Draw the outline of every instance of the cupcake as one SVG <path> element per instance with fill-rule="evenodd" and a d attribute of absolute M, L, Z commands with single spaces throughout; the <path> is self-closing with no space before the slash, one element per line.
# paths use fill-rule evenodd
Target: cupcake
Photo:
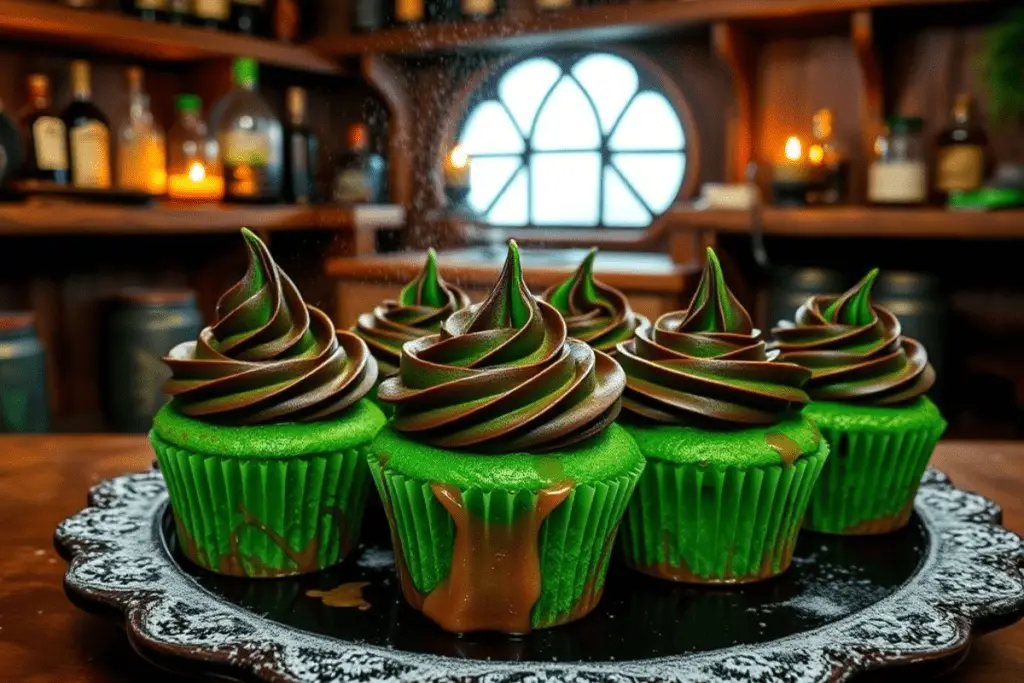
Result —
<path fill-rule="evenodd" d="M 562 314 L 566 321 L 569 336 L 588 343 L 592 348 L 614 356 L 616 345 L 632 338 L 636 329 L 640 326 L 649 323 L 646 318 L 632 311 L 625 295 L 616 289 L 595 279 L 593 275 L 593 265 L 598 249 L 592 248 L 573 275 L 562 283 L 545 291 L 541 297 Z"/>
<path fill-rule="evenodd" d="M 222 296 L 216 307 L 216 323 L 202 330 L 197 341 L 178 345 L 163 359 L 173 373 L 163 389 L 173 399 L 157 413 L 149 436 L 167 484 L 180 544 L 185 555 L 194 563 L 215 573 L 251 577 L 278 577 L 317 571 L 339 562 L 357 542 L 369 481 L 366 463 L 367 446 L 387 419 L 365 396 L 375 383 L 378 369 L 364 342 L 351 332 L 337 332 L 327 314 L 305 304 L 295 285 L 276 265 L 263 243 L 250 231 L 242 229 L 250 260 L 246 276 Z"/>
<path fill-rule="evenodd" d="M 398 374 L 401 349 L 406 342 L 436 333 L 440 330 L 441 323 L 453 313 L 470 306 L 470 299 L 463 290 L 444 281 L 437 272 L 436 253 L 432 247 L 428 251 L 426 263 L 418 276 L 400 291 L 398 300 L 386 300 L 371 312 L 360 315 L 352 331 L 364 340 L 378 364 L 380 381 Z M 391 409 L 385 405 L 380 405 L 387 412 Z"/>
<path fill-rule="evenodd" d="M 802 413 L 817 424 L 833 453 L 811 498 L 804 528 L 821 532 L 844 534 L 878 534 L 896 530 L 907 524 L 922 474 L 946 424 L 935 405 L 924 395 L 936 380 L 922 344 L 901 334 L 900 323 L 891 312 L 870 302 L 871 289 L 878 274 L 878 269 L 870 271 L 858 284 L 840 296 L 813 296 L 796 311 L 795 323 L 784 324 L 773 331 L 781 359 L 810 369 L 811 377 L 805 388 L 812 400 Z"/>
<path fill-rule="evenodd" d="M 493 631 L 516 634 L 565 623 L 586 615 L 598 603 L 616 530 L 644 462 L 628 433 L 613 423 L 619 412 L 625 376 L 611 357 L 567 336 L 566 322 L 552 306 L 534 298 L 524 283 L 517 246 L 512 242 L 498 283 L 484 303 L 451 315 L 438 334 L 408 342 L 403 348 L 399 374 L 381 383 L 379 398 L 395 407 L 395 416 L 373 442 L 368 461 L 389 518 L 403 592 L 408 602 L 449 632 Z"/>
<path fill-rule="evenodd" d="M 766 579 L 787 570 L 810 494 L 828 455 L 828 447 L 812 423 L 798 413 L 810 399 L 801 388 L 812 373 L 796 364 L 779 362 L 751 322 L 750 316 L 729 290 L 714 252 L 708 249 L 706 267 L 688 309 L 662 315 L 653 326 L 639 329 L 634 339 L 619 345 L 616 358 L 627 375 L 621 423 L 634 438 L 648 462 L 627 510 L 622 536 L 627 562 L 641 572 L 663 579 L 692 583 L 739 583 Z"/>

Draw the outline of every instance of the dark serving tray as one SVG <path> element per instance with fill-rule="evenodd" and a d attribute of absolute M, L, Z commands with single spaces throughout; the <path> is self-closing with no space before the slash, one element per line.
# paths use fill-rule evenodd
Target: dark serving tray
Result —
<path fill-rule="evenodd" d="M 219 577 L 193 566 L 178 551 L 164 482 L 159 472 L 125 476 L 100 485 L 91 492 L 90 507 L 59 525 L 55 545 L 72 562 L 64 583 L 70 598 L 83 608 L 122 617 L 135 649 L 161 666 L 218 680 L 293 681 L 695 681 L 840 681 L 859 672 L 896 665 L 916 664 L 915 676 L 950 668 L 964 655 L 972 634 L 1014 623 L 1024 612 L 1024 543 L 1000 525 L 1001 510 L 992 501 L 954 488 L 945 476 L 933 470 L 925 475 L 909 528 L 890 536 L 846 538 L 802 533 L 790 571 L 770 582 L 729 588 L 695 588 L 649 579 L 613 562 L 602 602 L 590 616 L 573 624 L 516 638 L 494 635 L 453 636 L 442 631 L 402 601 L 383 524 L 371 513 L 364 544 L 342 566 L 308 577 L 267 581 Z M 332 594 L 348 607 L 330 607 Z"/>

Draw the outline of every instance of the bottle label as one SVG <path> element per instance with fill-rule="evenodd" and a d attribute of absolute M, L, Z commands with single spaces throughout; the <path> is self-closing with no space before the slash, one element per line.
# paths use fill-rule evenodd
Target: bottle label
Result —
<path fill-rule="evenodd" d="M 938 151 L 937 178 L 936 184 L 938 189 L 944 192 L 966 191 L 976 189 L 981 186 L 984 180 L 984 151 L 982 147 L 975 145 L 953 145 L 942 148 Z"/>
<path fill-rule="evenodd" d="M 398 22 L 405 23 L 418 22 L 424 20 L 424 0 L 396 0 L 395 13 L 395 17 Z"/>
<path fill-rule="evenodd" d="M 357 169 L 347 169 L 339 172 L 335 179 L 334 192 L 334 201 L 341 203 L 371 203 L 370 182 L 368 175 L 365 171 Z"/>
<path fill-rule="evenodd" d="M 85 188 L 108 189 L 111 185 L 111 174 L 109 152 L 109 132 L 106 126 L 98 121 L 93 120 L 72 129 L 70 135 L 73 182 L 75 187 Z"/>
<path fill-rule="evenodd" d="M 868 199 L 873 202 L 891 204 L 920 204 L 927 200 L 927 170 L 923 161 L 901 161 L 899 162 L 875 162 L 869 167 L 868 188 Z"/>
<path fill-rule="evenodd" d="M 195 0 L 194 5 L 194 15 L 202 19 L 210 19 L 220 21 L 227 21 L 230 15 L 230 3 L 225 0 Z"/>
<path fill-rule="evenodd" d="M 32 125 L 32 133 L 37 169 L 47 171 L 66 170 L 68 166 L 67 152 L 65 138 L 65 126 L 63 121 L 55 117 L 45 116 L 37 119 Z"/>
<path fill-rule="evenodd" d="M 167 4 L 167 0 L 134 0 L 134 5 L 137 10 L 152 11 L 161 11 L 165 9 Z"/>
<path fill-rule="evenodd" d="M 258 196 L 263 192 L 266 181 L 266 170 L 271 162 L 271 140 L 267 134 L 254 131 L 240 130 L 235 129 L 226 134 L 223 155 L 229 193 L 238 196 Z"/>
<path fill-rule="evenodd" d="M 462 0 L 461 4 L 463 14 L 470 15 L 488 15 L 494 12 L 496 8 L 495 4 L 495 0 Z"/>

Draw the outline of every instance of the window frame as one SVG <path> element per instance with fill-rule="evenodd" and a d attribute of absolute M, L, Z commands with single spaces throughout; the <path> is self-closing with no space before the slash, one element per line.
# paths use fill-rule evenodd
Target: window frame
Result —
<path fill-rule="evenodd" d="M 700 141 L 692 111 L 678 84 L 671 79 L 661 65 L 641 52 L 619 46 L 605 46 L 591 49 L 579 48 L 535 51 L 510 55 L 476 68 L 456 93 L 453 107 L 445 118 L 433 157 L 436 198 L 441 205 L 444 201 L 443 178 L 443 161 L 447 152 L 456 142 L 472 110 L 483 101 L 493 99 L 507 109 L 497 96 L 497 87 L 502 75 L 513 66 L 533 58 L 551 59 L 562 68 L 563 74 L 572 77 L 570 67 L 587 55 L 599 53 L 611 54 L 630 62 L 638 73 L 638 89 L 633 98 L 645 89 L 657 92 L 664 96 L 677 115 L 683 128 L 685 168 L 679 190 L 666 211 L 659 214 L 652 212 L 651 224 L 642 228 L 612 226 L 538 225 L 532 223 L 532 207 L 527 207 L 531 223 L 523 226 L 507 226 L 493 225 L 481 219 L 478 224 L 490 232 L 498 232 L 528 241 L 538 240 L 571 243 L 582 241 L 625 243 L 644 242 L 663 231 L 671 214 L 671 206 L 693 196 L 699 181 L 700 169 Z M 608 138 L 602 130 L 602 146 L 595 151 L 601 155 L 603 170 L 611 154 L 607 147 Z M 601 171 L 598 200 L 603 218 L 604 171 Z M 523 164 L 529 164 L 530 138 L 523 136 L 527 147 L 522 156 Z M 532 174 L 528 173 L 528 192 L 532 192 Z M 554 89 L 547 94 L 539 107 L 544 106 Z M 584 94 L 593 106 L 590 94 L 583 88 Z M 623 179 L 629 190 L 635 191 L 631 183 Z M 619 115 L 620 122 L 631 100 Z"/>

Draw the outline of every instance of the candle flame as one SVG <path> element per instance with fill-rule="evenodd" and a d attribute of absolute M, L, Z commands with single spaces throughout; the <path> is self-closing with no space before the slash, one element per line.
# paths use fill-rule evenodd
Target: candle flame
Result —
<path fill-rule="evenodd" d="M 189 166 L 188 173 L 189 178 L 193 183 L 198 183 L 205 179 L 206 175 L 206 170 L 202 163 L 195 161 Z"/>
<path fill-rule="evenodd" d="M 810 147 L 808 151 L 808 158 L 811 163 L 817 165 L 821 164 L 823 162 L 824 154 L 824 150 L 821 145 L 815 144 Z"/>
<path fill-rule="evenodd" d="M 799 161 L 802 156 L 802 146 L 800 140 L 796 136 L 792 136 L 787 139 L 784 152 L 786 159 L 793 161 Z"/>
<path fill-rule="evenodd" d="M 449 156 L 450 163 L 453 168 L 460 169 L 465 168 L 469 162 L 469 157 L 464 145 L 458 144 L 451 149 Z"/>

